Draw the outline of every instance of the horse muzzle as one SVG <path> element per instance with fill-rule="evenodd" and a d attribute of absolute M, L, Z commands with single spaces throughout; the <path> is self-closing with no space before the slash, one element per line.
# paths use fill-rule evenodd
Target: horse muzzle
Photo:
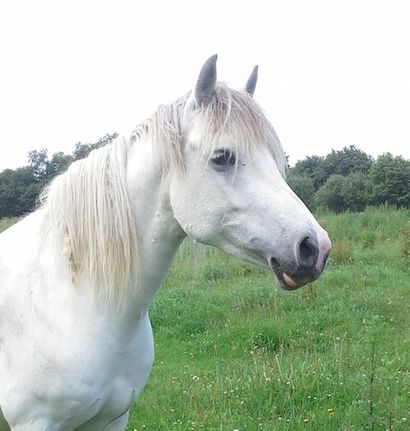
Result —
<path fill-rule="evenodd" d="M 331 250 L 331 243 L 326 232 L 320 235 L 319 240 L 314 236 L 310 237 L 304 237 L 299 243 L 296 250 L 294 262 L 282 262 L 274 257 L 268 258 L 269 265 L 279 281 L 280 286 L 286 290 L 295 290 L 308 283 L 315 281 L 322 273 L 326 265 L 327 260 Z"/>

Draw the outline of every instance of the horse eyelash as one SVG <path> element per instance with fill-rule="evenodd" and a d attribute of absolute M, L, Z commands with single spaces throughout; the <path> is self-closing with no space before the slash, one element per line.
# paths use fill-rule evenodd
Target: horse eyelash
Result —
<path fill-rule="evenodd" d="M 228 149 L 221 149 L 215 151 L 211 158 L 211 161 L 213 161 L 215 165 L 220 166 L 225 166 L 232 165 L 236 164 L 236 156 L 234 152 Z M 223 163 L 218 164 L 216 161 L 219 159 L 223 160 L 221 159 L 224 158 Z"/>

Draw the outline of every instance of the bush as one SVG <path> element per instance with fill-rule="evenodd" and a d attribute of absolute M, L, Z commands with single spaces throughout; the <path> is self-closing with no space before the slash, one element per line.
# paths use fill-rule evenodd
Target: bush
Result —
<path fill-rule="evenodd" d="M 326 208 L 337 213 L 344 211 L 347 207 L 346 197 L 344 194 L 344 190 L 346 182 L 346 177 L 336 174 L 329 177 L 323 186 L 322 185 L 316 194 L 316 203 L 318 207 Z"/>
<path fill-rule="evenodd" d="M 292 189 L 311 211 L 315 208 L 315 201 L 314 196 L 315 192 L 313 180 L 307 176 L 294 173 L 290 173 L 288 177 L 288 184 Z"/>
<path fill-rule="evenodd" d="M 410 207 L 410 161 L 405 159 L 401 156 L 394 157 L 389 152 L 380 156 L 372 166 L 369 172 L 369 178 L 371 186 L 370 195 L 370 203 L 376 205 L 387 203 L 399 206 Z"/>
<path fill-rule="evenodd" d="M 345 177 L 341 175 L 337 174 L 330 176 L 323 186 L 318 191 L 316 194 L 316 202 L 317 206 L 333 211 L 337 213 L 348 210 L 354 211 L 355 212 L 364 210 L 366 206 L 369 186 L 366 176 L 362 173 L 354 172 Z"/>
<path fill-rule="evenodd" d="M 325 166 L 324 162 L 324 158 L 319 156 L 307 156 L 304 160 L 298 161 L 295 165 L 291 170 L 290 174 L 292 173 L 297 174 L 301 176 L 310 178 L 313 183 L 315 192 L 317 191 L 321 185 L 323 185 L 326 180 L 328 176 Z"/>
<path fill-rule="evenodd" d="M 348 209 L 355 212 L 362 211 L 365 209 L 367 203 L 368 195 L 369 183 L 366 177 L 363 173 L 355 172 L 348 175 L 344 183 L 342 191 L 344 195 L 346 207 L 345 209 Z"/>
<path fill-rule="evenodd" d="M 339 174 L 345 176 L 354 173 L 358 173 L 367 174 L 373 162 L 372 157 L 361 150 L 352 145 L 349 147 L 345 147 L 341 150 L 337 151 L 333 150 L 328 154 L 324 160 L 325 169 L 328 175 Z"/>

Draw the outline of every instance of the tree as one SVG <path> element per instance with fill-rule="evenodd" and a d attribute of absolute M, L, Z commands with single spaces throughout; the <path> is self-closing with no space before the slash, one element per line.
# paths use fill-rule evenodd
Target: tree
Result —
<path fill-rule="evenodd" d="M 29 165 L 33 170 L 34 176 L 37 180 L 41 180 L 45 179 L 48 162 L 48 149 L 42 149 L 40 150 L 34 150 L 29 152 L 28 157 L 29 161 Z"/>
<path fill-rule="evenodd" d="M 315 197 L 317 206 L 328 209 L 337 213 L 344 211 L 347 207 L 346 197 L 344 193 L 344 190 L 346 182 L 346 177 L 338 174 L 330 176 L 317 192 Z"/>
<path fill-rule="evenodd" d="M 410 207 L 410 161 L 405 159 L 401 156 L 393 157 L 392 153 L 385 153 L 377 158 L 376 162 L 372 166 L 369 172 L 370 188 L 370 203 L 375 205 L 387 203 L 399 206 Z"/>
<path fill-rule="evenodd" d="M 79 142 L 75 144 L 75 148 L 73 154 L 74 160 L 78 160 L 84 158 L 88 156 L 92 150 L 102 147 L 110 143 L 119 136 L 117 132 L 112 134 L 107 134 L 94 144 L 83 144 Z"/>
<path fill-rule="evenodd" d="M 358 172 L 351 172 L 345 179 L 342 190 L 346 207 L 345 210 L 349 210 L 357 212 L 363 211 L 367 205 L 368 199 L 368 195 L 369 183 L 367 178 L 364 173 Z"/>
<path fill-rule="evenodd" d="M 46 169 L 46 176 L 48 181 L 49 181 L 56 176 L 64 172 L 72 162 L 74 160 L 73 156 L 64 154 L 63 152 L 54 153 L 51 159 L 48 163 Z"/>
<path fill-rule="evenodd" d="M 310 178 L 313 183 L 314 189 L 316 191 L 323 185 L 326 180 L 328 176 L 325 167 L 324 158 L 319 156 L 308 156 L 303 160 L 296 163 L 294 167 L 290 170 L 293 174 L 297 174 L 301 176 Z"/>
<path fill-rule="evenodd" d="M 305 175 L 298 174 L 291 171 L 288 176 L 287 180 L 289 185 L 292 189 L 305 204 L 310 210 L 313 210 L 315 206 L 315 200 L 314 198 L 315 194 L 314 185 L 312 179 Z"/>
<path fill-rule="evenodd" d="M 28 213 L 35 205 L 38 194 L 42 187 L 35 178 L 35 173 L 33 167 L 27 166 L 15 170 L 7 169 L 0 173 L 0 218 L 5 217 L 19 216 Z"/>
<path fill-rule="evenodd" d="M 333 150 L 325 157 L 324 162 L 325 169 L 328 177 L 334 174 L 338 174 L 346 176 L 354 172 L 359 172 L 365 174 L 367 174 L 373 162 L 372 157 L 361 150 L 352 145 L 348 147 L 345 147 L 341 150 L 337 151 Z"/>
<path fill-rule="evenodd" d="M 76 144 L 73 155 L 67 155 L 62 152 L 57 152 L 49 159 L 47 149 L 29 151 L 28 157 L 29 162 L 27 166 L 15 170 L 7 169 L 0 173 L 0 217 L 7 217 L 23 215 L 33 210 L 35 206 L 37 198 L 44 186 L 56 176 L 64 172 L 73 161 L 87 156 L 91 150 L 107 145 L 112 142 L 119 134 L 116 133 L 112 134 L 107 134 L 96 143 L 92 144 Z"/>
<path fill-rule="evenodd" d="M 330 176 L 322 187 L 317 191 L 315 198 L 316 204 L 320 207 L 328 209 L 337 213 L 348 210 L 355 211 L 363 211 L 367 205 L 368 199 L 368 191 L 369 187 L 367 178 L 363 173 L 357 172 L 353 172 L 347 176 L 343 176 L 339 174 L 335 174 Z"/>
<path fill-rule="evenodd" d="M 343 176 L 347 176 L 354 172 L 358 172 L 367 174 L 373 162 L 372 157 L 353 145 L 349 147 L 345 147 L 341 150 L 337 151 L 333 150 L 326 157 L 312 156 L 308 156 L 303 160 L 297 162 L 291 171 L 304 177 L 310 178 L 313 182 L 315 192 L 321 187 L 331 175 L 338 174 Z"/>

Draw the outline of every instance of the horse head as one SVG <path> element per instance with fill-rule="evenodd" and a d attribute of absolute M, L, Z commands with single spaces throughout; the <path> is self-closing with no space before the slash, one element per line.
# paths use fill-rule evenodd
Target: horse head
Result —
<path fill-rule="evenodd" d="M 188 97 L 184 107 L 181 123 L 183 168 L 173 171 L 170 189 L 171 206 L 176 220 L 187 235 L 202 243 L 215 246 L 236 257 L 272 269 L 284 289 L 295 289 L 318 278 L 322 273 L 331 248 L 331 243 L 327 234 L 307 208 L 286 183 L 287 162 L 278 137 L 263 111 L 253 98 L 257 77 L 258 68 L 256 66 L 242 91 L 233 90 L 223 83 L 217 82 L 216 55 L 207 60 L 201 70 L 195 87 Z"/>

